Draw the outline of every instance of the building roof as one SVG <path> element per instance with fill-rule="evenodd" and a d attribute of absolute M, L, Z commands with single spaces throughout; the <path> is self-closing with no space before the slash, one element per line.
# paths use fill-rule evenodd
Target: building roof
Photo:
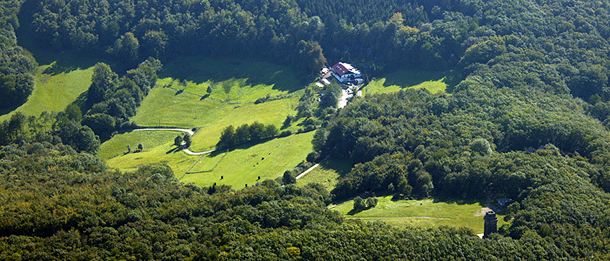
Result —
<path fill-rule="evenodd" d="M 360 74 L 360 71 L 358 70 L 350 64 L 346 63 L 339 62 L 332 67 L 333 71 L 339 75 L 340 77 L 344 75 L 349 73 L 354 74 Z"/>

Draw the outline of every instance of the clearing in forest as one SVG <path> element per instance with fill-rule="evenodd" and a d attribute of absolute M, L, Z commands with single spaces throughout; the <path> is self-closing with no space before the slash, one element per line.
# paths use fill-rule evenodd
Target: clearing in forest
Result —
<path fill-rule="evenodd" d="M 301 128 L 299 120 L 286 129 L 281 129 L 283 122 L 288 115 L 294 115 L 304 86 L 289 68 L 264 62 L 201 58 L 183 58 L 165 65 L 164 70 L 159 76 L 158 84 L 143 101 L 136 114 L 131 120 L 141 126 L 159 126 L 189 128 L 198 128 L 192 139 L 191 151 L 198 152 L 214 149 L 224 128 L 230 125 L 236 127 L 257 121 L 266 125 L 272 124 L 282 131 L 295 131 Z M 149 132 L 136 132 L 117 135 L 103 144 L 100 154 L 106 159 L 110 167 L 126 170 L 131 170 L 146 164 L 166 163 L 171 166 L 178 178 L 185 182 L 192 182 L 201 186 L 208 186 L 214 183 L 231 185 L 238 190 L 248 184 L 254 185 L 260 175 L 261 180 L 280 177 L 285 170 L 291 169 L 306 158 L 307 154 L 313 151 L 311 143 L 314 132 L 298 134 L 263 142 L 243 145 L 227 153 L 223 151 L 201 157 L 188 155 L 173 145 L 174 138 L 185 133 L 156 131 Z M 144 145 L 144 152 L 124 154 L 129 143 L 133 151 L 140 142 Z M 260 161 L 264 157 L 268 158 L 263 162 L 249 162 L 256 158 Z M 218 182 L 223 175 L 223 181 Z M 188 174 L 185 172 L 192 167 Z"/>
<path fill-rule="evenodd" d="M 193 138 L 192 151 L 202 151 L 213 149 L 220 137 L 222 130 L 229 125 L 236 127 L 243 124 L 250 124 L 257 121 L 266 125 L 271 124 L 276 125 L 279 129 L 288 115 L 295 115 L 297 106 L 305 85 L 300 82 L 294 72 L 288 67 L 262 62 L 252 61 L 236 61 L 221 59 L 199 58 L 185 58 L 165 65 L 157 85 L 143 101 L 136 115 L 131 120 L 142 126 L 168 126 L 188 128 L 198 127 L 198 131 Z M 297 121 L 287 130 L 298 130 Z"/>
<path fill-rule="evenodd" d="M 378 93 L 388 93 L 400 91 L 400 90 L 410 88 L 424 88 L 428 90 L 432 93 L 445 92 L 448 86 L 445 80 L 447 75 L 446 72 L 429 71 L 419 70 L 400 70 L 379 77 L 371 81 L 363 90 L 364 95 Z"/>
<path fill-rule="evenodd" d="M 382 221 L 394 226 L 403 227 L 406 225 L 425 227 L 450 226 L 453 227 L 464 227 L 472 229 L 475 234 L 483 233 L 484 227 L 484 222 L 483 217 L 479 214 L 484 207 L 480 202 L 474 201 L 461 201 L 434 199 L 414 200 L 392 200 L 392 196 L 378 197 L 378 205 L 370 209 L 358 212 L 353 211 L 353 201 L 351 200 L 340 204 L 331 209 L 338 211 L 349 219 L 361 219 L 367 221 Z M 502 215 L 498 215 L 498 228 L 505 224 Z"/>
<path fill-rule="evenodd" d="M 93 67 L 85 68 L 63 69 L 55 62 L 49 65 L 39 66 L 38 71 L 35 77 L 35 86 L 33 91 L 26 103 L 8 113 L 0 116 L 0 121 L 9 119 L 12 114 L 19 111 L 29 116 L 38 116 L 44 111 L 62 111 L 70 104 L 76 101 L 80 96 L 85 94 L 91 83 L 91 77 L 93 73 Z"/>
<path fill-rule="evenodd" d="M 304 186 L 310 183 L 320 183 L 329 191 L 333 190 L 337 182 L 339 177 L 348 173 L 351 169 L 351 164 L 334 159 L 329 159 L 319 164 L 319 166 L 308 173 L 304 176 L 297 180 L 297 186 Z"/>
<path fill-rule="evenodd" d="M 313 147 L 311 141 L 315 132 L 311 132 L 291 135 L 287 137 L 279 138 L 264 142 L 244 145 L 230 151 L 219 151 L 203 156 L 196 162 L 194 167 L 180 180 L 187 183 L 192 182 L 199 186 L 209 186 L 215 183 L 218 185 L 224 184 L 229 185 L 236 189 L 244 188 L 245 184 L 252 185 L 267 179 L 274 179 L 282 176 L 285 171 L 292 169 L 305 159 L 307 155 L 313 151 Z"/>

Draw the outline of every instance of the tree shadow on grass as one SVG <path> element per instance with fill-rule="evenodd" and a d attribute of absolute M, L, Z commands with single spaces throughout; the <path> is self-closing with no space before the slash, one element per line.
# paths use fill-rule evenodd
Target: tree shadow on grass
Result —
<path fill-rule="evenodd" d="M 169 154 L 178 152 L 182 150 L 182 147 L 181 146 L 177 146 L 173 148 L 166 152 L 166 154 Z"/>
<path fill-rule="evenodd" d="M 327 170 L 332 170 L 339 174 L 340 177 L 343 177 L 348 174 L 351 170 L 353 166 L 350 162 L 346 161 L 342 161 L 338 159 L 331 158 L 321 163 L 320 164 L 319 168 L 320 167 Z"/>
<path fill-rule="evenodd" d="M 239 60 L 232 58 L 211 58 L 203 56 L 197 56 L 193 57 L 178 57 L 168 62 L 164 65 L 164 69 L 159 75 L 160 79 L 170 77 L 181 81 L 186 80 L 199 84 L 210 81 L 213 82 L 220 82 L 238 79 L 245 79 L 245 85 L 253 86 L 262 84 L 267 85 L 273 85 L 273 89 L 291 92 L 301 89 L 305 84 L 298 76 L 297 72 L 291 70 L 289 66 L 284 66 L 262 61 L 252 60 Z"/>
<path fill-rule="evenodd" d="M 418 70 L 415 69 L 410 70 L 402 70 L 389 73 L 383 76 L 386 80 L 384 84 L 385 87 L 396 85 L 397 86 L 406 87 L 415 86 L 426 82 L 433 81 L 431 82 L 441 81 L 447 85 L 446 93 L 449 93 L 453 91 L 455 87 L 461 80 L 461 79 L 453 70 L 449 71 Z"/>
<path fill-rule="evenodd" d="M 440 197 L 434 197 L 434 199 L 433 203 L 443 203 L 452 204 L 463 205 L 478 204 L 482 206 L 486 206 L 486 200 L 472 199 L 460 199 L 456 198 Z"/>

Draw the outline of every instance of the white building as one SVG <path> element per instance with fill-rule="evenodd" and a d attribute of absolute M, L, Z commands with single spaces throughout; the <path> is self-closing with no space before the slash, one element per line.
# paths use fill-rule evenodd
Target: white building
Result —
<path fill-rule="evenodd" d="M 334 77 L 341 83 L 356 82 L 361 82 L 362 80 L 362 75 L 360 71 L 350 64 L 346 63 L 339 62 L 333 66 L 332 67 Z"/>

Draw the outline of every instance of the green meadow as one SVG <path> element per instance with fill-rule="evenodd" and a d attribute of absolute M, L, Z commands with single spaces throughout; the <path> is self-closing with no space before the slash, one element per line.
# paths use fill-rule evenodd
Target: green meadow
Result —
<path fill-rule="evenodd" d="M 0 120 L 6 120 L 14 113 L 18 111 L 30 116 L 38 116 L 44 111 L 62 111 L 70 104 L 77 100 L 80 95 L 87 91 L 91 83 L 91 77 L 93 73 L 93 67 L 57 72 L 53 71 L 58 66 L 54 62 L 53 64 L 40 66 L 35 81 L 35 87 L 27 102 L 10 113 L 0 116 Z"/>
<path fill-rule="evenodd" d="M 304 186 L 310 183 L 321 183 L 329 192 L 333 189 L 337 183 L 339 177 L 348 173 L 351 169 L 351 165 L 348 163 L 333 159 L 330 159 L 323 162 L 316 168 L 304 176 L 297 180 L 297 186 Z"/>
<path fill-rule="evenodd" d="M 246 184 L 253 185 L 257 182 L 267 179 L 274 179 L 282 176 L 285 171 L 293 168 L 305 159 L 307 155 L 313 151 L 311 141 L 315 132 L 308 132 L 275 139 L 265 142 L 257 144 L 243 146 L 231 151 L 220 151 L 210 154 L 204 156 L 199 159 L 189 173 L 180 180 L 187 183 L 194 183 L 199 186 L 209 186 L 215 183 L 230 185 L 237 189 L 243 188 Z"/>
<path fill-rule="evenodd" d="M 157 85 L 145 99 L 132 120 L 142 126 L 172 126 L 190 128 L 197 127 L 198 131 L 193 138 L 192 151 L 202 151 L 212 149 L 218 141 L 222 130 L 229 125 L 237 126 L 258 121 L 264 124 L 273 124 L 279 128 L 288 115 L 294 115 L 304 84 L 299 81 L 295 73 L 287 67 L 256 61 L 237 61 L 222 59 L 198 58 L 189 57 L 166 65 Z M 270 97 L 266 102 L 255 104 L 256 99 Z M 297 130 L 298 126 L 294 124 L 287 130 Z M 208 94 L 208 88 L 213 92 Z"/>
<path fill-rule="evenodd" d="M 445 81 L 447 73 L 434 71 L 412 70 L 398 70 L 400 71 L 393 72 L 376 79 L 373 79 L 367 86 L 363 88 L 363 94 L 386 93 L 396 92 L 408 88 L 424 88 L 428 90 L 432 93 L 445 92 L 448 86 L 448 85 Z"/>
<path fill-rule="evenodd" d="M 229 125 L 237 126 L 258 121 L 264 124 L 272 124 L 280 128 L 287 116 L 296 114 L 296 108 L 304 86 L 293 72 L 286 67 L 257 61 L 237 61 L 222 59 L 187 57 L 166 64 L 156 86 L 143 101 L 136 114 L 131 120 L 141 126 L 163 126 L 187 128 L 197 128 L 190 150 L 196 152 L 209 150 L 214 148 L 220 137 L 222 130 Z M 172 141 L 178 133 L 158 131 L 144 131 L 117 135 L 102 145 L 101 154 L 111 167 L 126 170 L 132 170 L 142 165 L 164 163 L 170 165 L 181 181 L 207 187 L 213 183 L 230 185 L 237 189 L 243 188 L 247 184 L 255 184 L 260 176 L 261 180 L 280 177 L 284 171 L 291 169 L 306 158 L 307 154 L 313 151 L 311 143 L 314 132 L 293 135 L 255 144 L 247 144 L 230 151 L 223 151 L 201 156 L 191 156 L 181 151 L 177 151 Z M 124 154 L 129 143 L 133 151 L 139 142 L 144 144 L 144 152 Z M 287 129 L 293 131 L 300 128 L 297 121 Z M 256 103 L 257 99 L 269 97 L 266 102 Z"/>
<path fill-rule="evenodd" d="M 154 148 L 161 146 L 171 148 L 174 142 L 174 138 L 178 135 L 182 136 L 186 133 L 175 131 L 134 131 L 127 133 L 119 134 L 115 135 L 112 139 L 102 144 L 98 153 L 101 158 L 107 160 L 116 157 L 121 157 L 128 151 L 126 146 L 130 145 L 132 151 L 137 150 L 138 144 L 142 144 L 144 149 L 143 152 L 147 152 Z"/>
<path fill-rule="evenodd" d="M 459 201 L 436 199 L 412 200 L 401 200 L 393 201 L 391 196 L 385 196 L 381 197 L 377 197 L 379 201 L 376 207 L 356 213 L 353 210 L 353 201 L 348 201 L 335 206 L 333 209 L 338 211 L 346 217 L 352 219 L 361 219 L 365 221 L 382 221 L 394 226 L 400 227 L 406 225 L 422 227 L 435 227 L 440 226 L 463 227 L 470 228 L 477 234 L 483 233 L 484 227 L 484 223 L 483 219 L 485 211 L 480 202 L 472 201 Z M 503 219 L 503 215 L 498 215 L 498 228 L 506 223 Z"/>

